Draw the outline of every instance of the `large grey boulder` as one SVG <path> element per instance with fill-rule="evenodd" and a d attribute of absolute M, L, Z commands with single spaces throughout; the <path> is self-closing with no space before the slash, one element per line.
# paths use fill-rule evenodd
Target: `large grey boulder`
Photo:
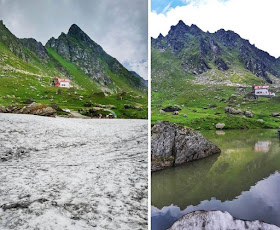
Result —
<path fill-rule="evenodd" d="M 203 229 L 208 230 L 247 230 L 257 230 L 255 229 L 264 230 L 279 230 L 280 228 L 274 225 L 268 224 L 257 220 L 255 221 L 248 221 L 236 219 L 231 216 L 228 212 L 216 211 L 196 211 L 185 215 L 173 224 L 168 230 L 199 230 Z"/>
<path fill-rule="evenodd" d="M 152 171 L 156 171 L 165 167 L 182 164 L 188 162 L 207 157 L 216 153 L 220 153 L 221 151 L 217 146 L 205 138 L 199 133 L 188 128 L 182 127 L 170 122 L 162 121 L 155 124 L 152 129 L 152 144 L 151 148 L 152 158 Z"/>
<path fill-rule="evenodd" d="M 225 113 L 233 114 L 234 115 L 243 115 L 244 113 L 241 109 L 237 109 L 230 107 L 226 106 L 228 107 L 225 107 Z"/>

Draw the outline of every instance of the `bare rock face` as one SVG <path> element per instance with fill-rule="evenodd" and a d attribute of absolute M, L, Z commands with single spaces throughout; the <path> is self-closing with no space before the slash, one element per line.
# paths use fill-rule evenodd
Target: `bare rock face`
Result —
<path fill-rule="evenodd" d="M 169 230 L 199 230 L 203 229 L 208 230 L 227 230 L 232 229 L 232 230 L 236 229 L 241 230 L 254 230 L 258 229 L 263 230 L 279 230 L 280 228 L 274 225 L 267 224 L 263 222 L 259 221 L 246 221 L 233 218 L 228 212 L 216 211 L 196 211 L 185 215 L 173 224 Z"/>
<path fill-rule="evenodd" d="M 155 124 L 152 129 L 152 144 L 151 148 L 152 156 L 152 171 L 156 171 L 168 167 L 178 165 L 188 162 L 207 157 L 216 153 L 220 153 L 221 151 L 217 146 L 205 138 L 199 133 L 187 128 L 182 127 L 170 122 L 161 121 Z"/>

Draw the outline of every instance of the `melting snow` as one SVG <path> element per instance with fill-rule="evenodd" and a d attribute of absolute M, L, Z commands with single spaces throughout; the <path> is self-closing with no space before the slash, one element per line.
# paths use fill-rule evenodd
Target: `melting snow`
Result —
<path fill-rule="evenodd" d="M 112 120 L 52 118 L 28 115 L 0 114 L 0 229 L 42 229 L 46 230 L 57 229 L 147 229 L 148 190 L 147 151 L 147 120 Z"/>

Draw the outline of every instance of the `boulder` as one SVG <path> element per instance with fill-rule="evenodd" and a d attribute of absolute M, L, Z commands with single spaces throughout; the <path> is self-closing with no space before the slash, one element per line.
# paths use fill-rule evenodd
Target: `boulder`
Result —
<path fill-rule="evenodd" d="M 26 104 L 30 104 L 34 102 L 36 102 L 31 98 L 30 98 L 26 100 L 22 103 Z"/>
<path fill-rule="evenodd" d="M 228 107 L 225 107 L 225 113 L 231 114 L 234 115 L 243 115 L 244 113 L 241 109 L 237 109 L 230 107 L 226 106 Z"/>
<path fill-rule="evenodd" d="M 165 111 L 161 109 L 159 112 L 161 113 L 165 113 Z"/>
<path fill-rule="evenodd" d="M 179 115 L 179 112 L 178 111 L 174 111 L 173 114 L 174 115 Z"/>
<path fill-rule="evenodd" d="M 2 106 L 0 106 L 0 113 L 7 113 L 7 111 L 6 107 Z"/>
<path fill-rule="evenodd" d="M 124 107 L 124 109 L 135 109 L 135 106 L 130 104 L 125 104 Z"/>
<path fill-rule="evenodd" d="M 206 229 L 219 230 L 233 229 L 244 230 L 253 230 L 257 229 L 270 230 L 280 230 L 280 228 L 274 225 L 268 224 L 258 220 L 253 221 L 249 221 L 241 220 L 234 218 L 227 212 L 219 211 L 197 211 L 186 214 L 182 217 L 173 224 L 168 230 L 189 230 L 187 229 L 196 230 Z"/>
<path fill-rule="evenodd" d="M 188 117 L 187 114 L 184 114 L 183 117 Z"/>
<path fill-rule="evenodd" d="M 219 123 L 217 124 L 216 125 L 216 129 L 222 129 L 226 126 L 225 125 L 224 123 Z"/>
<path fill-rule="evenodd" d="M 247 117 L 251 117 L 250 118 L 254 117 L 253 112 L 251 111 L 245 111 L 244 115 Z"/>
<path fill-rule="evenodd" d="M 178 111 L 182 110 L 177 106 L 169 106 L 163 109 L 162 110 L 166 112 L 171 112 Z"/>
<path fill-rule="evenodd" d="M 154 162 L 164 162 L 168 159 L 173 159 L 173 163 L 167 166 L 179 165 L 188 162 L 207 157 L 216 153 L 220 153 L 221 151 L 217 146 L 205 138 L 199 133 L 190 129 L 179 126 L 173 123 L 164 121 L 160 121 L 155 124 L 152 128 L 152 144 L 151 148 L 152 160 L 152 167 Z M 162 164 L 162 168 L 158 167 L 157 171 L 158 170 L 164 168 Z"/>
<path fill-rule="evenodd" d="M 278 112 L 275 112 L 270 115 L 273 117 L 279 117 L 280 115 Z"/>

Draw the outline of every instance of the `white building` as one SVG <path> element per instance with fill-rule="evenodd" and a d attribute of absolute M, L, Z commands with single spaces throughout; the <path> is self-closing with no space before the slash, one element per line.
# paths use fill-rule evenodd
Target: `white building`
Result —
<path fill-rule="evenodd" d="M 54 81 L 54 85 L 57 87 L 69 88 L 72 87 L 70 83 L 70 80 L 68 79 L 63 79 L 56 77 L 55 76 L 53 83 Z"/>
<path fill-rule="evenodd" d="M 275 93 L 270 92 L 269 90 L 269 86 L 260 86 L 254 85 L 253 87 L 253 91 L 256 96 L 275 96 Z"/>

